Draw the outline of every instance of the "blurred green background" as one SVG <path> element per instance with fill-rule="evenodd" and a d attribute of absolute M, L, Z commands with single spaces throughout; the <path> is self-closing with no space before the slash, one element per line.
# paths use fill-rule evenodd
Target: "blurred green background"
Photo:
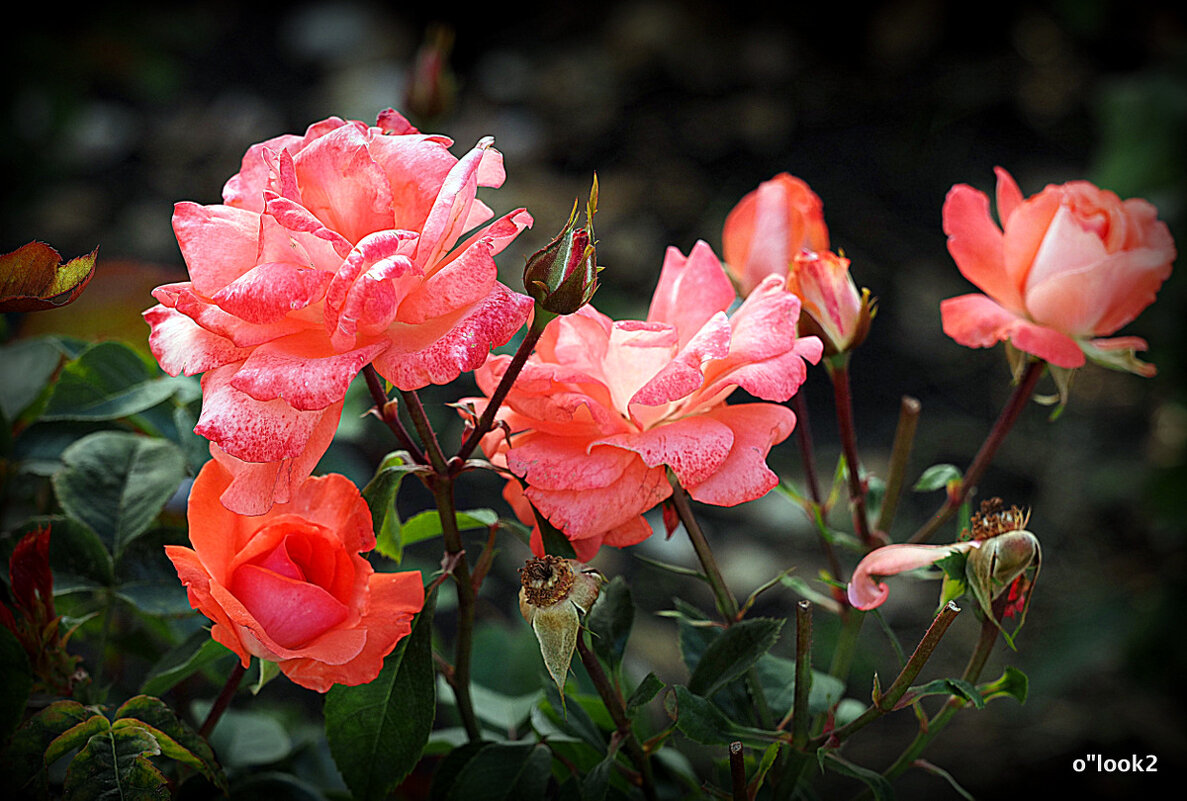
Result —
<path fill-rule="evenodd" d="M 1181 246 L 1187 241 L 1187 16 L 1166 4 L 1102 0 L 980 4 L 911 0 L 878 4 L 635 1 L 595 5 L 522 2 L 469 11 L 362 2 L 105 4 L 82 13 L 38 10 L 6 36 L 0 150 L 2 251 L 40 238 L 69 258 L 101 246 L 96 278 L 76 306 L 8 322 L 22 337 L 50 331 L 145 341 L 150 287 L 185 276 L 169 221 L 176 200 L 214 203 L 248 145 L 332 115 L 372 122 L 381 108 L 403 108 L 422 128 L 454 137 L 457 156 L 489 133 L 506 156 L 508 183 L 483 197 L 498 213 L 526 205 L 538 223 L 500 257 L 505 281 L 516 289 L 523 256 L 545 244 L 597 171 L 601 188 L 598 259 L 606 268 L 595 305 L 615 317 L 643 317 L 667 245 L 687 251 L 701 238 L 719 251 L 723 217 L 744 193 L 784 169 L 805 179 L 822 198 L 833 244 L 850 256 L 857 281 L 880 299 L 873 332 L 852 361 L 858 434 L 867 469 L 885 468 L 901 394 L 912 394 L 924 404 L 912 470 L 943 461 L 967 465 L 1009 391 L 1004 351 L 963 349 L 940 332 L 939 300 L 972 290 L 948 258 L 939 215 L 944 195 L 955 182 L 992 190 L 994 165 L 1010 169 L 1026 194 L 1079 177 L 1156 204 Z M 996 702 L 984 713 L 960 717 L 926 754 L 981 798 L 1030 797 L 1052 785 L 1084 798 L 1128 798 L 1154 790 L 1152 776 L 1075 774 L 1073 758 L 1157 755 L 1164 779 L 1187 755 L 1181 675 L 1187 664 L 1182 608 L 1187 507 L 1184 279 L 1175 274 L 1150 309 L 1121 332 L 1146 337 L 1161 375 L 1151 381 L 1090 366 L 1077 375 L 1067 411 L 1055 422 L 1031 404 L 982 484 L 982 492 L 1029 508 L 1046 556 L 1030 619 L 1010 659 L 1032 678 L 1029 703 Z M 729 581 L 743 596 L 783 566 L 811 579 L 823 564 L 803 514 L 777 497 L 733 509 L 700 509 Z M 435 23 L 452 35 L 452 96 L 430 120 L 406 104 L 409 69 Z M 487 629 L 523 633 L 511 597 L 526 548 L 510 542 L 500 556 L 481 611 Z M 625 572 L 646 614 L 669 608 L 685 586 L 609 548 L 596 561 L 607 573 Z M 387 441 L 347 413 L 342 437 L 324 464 L 364 482 Z M 905 711 L 869 729 L 849 744 L 848 757 L 873 768 L 887 765 L 911 736 L 915 720 Z M 884 611 L 908 646 L 929 622 L 936 586 L 899 580 Z M 671 621 L 643 614 L 627 656 L 681 680 Z M 838 450 L 828 379 L 815 368 L 805 388 L 822 468 L 828 472 Z M 886 639 L 871 624 L 849 692 L 865 699 L 872 671 L 895 672 Z M 959 619 L 927 673 L 958 672 L 976 635 L 975 622 Z M 903 798 L 950 798 L 951 790 L 936 777 L 908 775 L 899 786 Z M 893 534 L 904 538 L 940 500 L 931 495 L 908 498 Z M 465 481 L 462 506 L 499 505 L 497 481 Z M 465 383 L 426 392 L 444 428 L 458 428 L 440 404 L 474 391 Z M 640 550 L 667 561 L 688 560 L 685 543 L 656 536 Z M 758 613 L 790 616 L 795 596 L 779 589 L 764 595 Z M 771 455 L 783 476 L 800 475 L 793 439 Z M 412 488 L 401 497 L 409 514 L 430 503 Z M 1008 657 L 1001 648 L 984 675 L 995 677 Z M 821 618 L 818 641 L 823 650 L 832 634 Z"/>

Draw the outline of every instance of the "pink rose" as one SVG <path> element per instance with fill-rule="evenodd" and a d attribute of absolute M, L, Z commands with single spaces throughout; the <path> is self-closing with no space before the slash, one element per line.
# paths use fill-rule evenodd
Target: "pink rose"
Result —
<path fill-rule="evenodd" d="M 293 682 L 323 693 L 333 684 L 358 685 L 374 680 L 397 642 L 410 633 L 412 618 L 423 607 L 424 591 L 420 572 L 376 573 L 361 553 L 375 548 L 370 511 L 353 483 L 337 473 L 307 480 L 296 491 L 289 502 L 278 503 L 262 516 L 242 516 L 227 510 L 219 500 L 233 478 L 218 457 L 204 465 L 191 489 L 188 513 L 192 548 L 166 546 L 194 607 L 213 621 L 212 637 L 236 653 L 246 668 L 252 656 L 275 662 Z"/>
<path fill-rule="evenodd" d="M 492 347 L 506 342 L 525 321 L 533 302 L 499 284 L 493 257 L 533 221 L 523 208 L 507 214 L 454 247 L 461 234 L 490 219 L 493 212 L 475 196 L 478 186 L 498 187 L 504 179 L 502 159 L 487 137 L 460 160 L 448 153 L 449 138 L 421 134 L 394 110 L 381 113 L 376 127 L 331 117 L 310 127 L 304 136 L 283 135 L 251 147 L 223 191 L 224 205 L 177 204 L 172 223 L 192 281 L 160 286 L 153 293 L 160 304 L 146 311 L 152 351 L 167 373 L 204 374 L 202 414 L 195 431 L 211 440 L 233 476 L 222 502 L 237 512 L 256 515 L 291 499 L 333 439 L 348 384 L 367 363 L 404 391 L 448 382 L 481 364 Z"/>
<path fill-rule="evenodd" d="M 784 401 L 793 395 L 807 375 L 804 360 L 817 362 L 823 349 L 817 337 L 796 338 L 800 301 L 784 290 L 781 276 L 765 279 L 731 317 L 726 312 L 735 298 L 734 289 L 708 244 L 699 241 L 686 259 L 676 248 L 669 248 L 646 321 L 614 321 L 588 306 L 550 323 L 499 412 L 511 430 L 510 441 L 499 429 L 486 436 L 483 445 L 490 458 L 526 481 L 526 498 L 572 540 L 578 559 L 588 561 L 602 544 L 623 546 L 643 540 L 652 533 L 642 514 L 672 494 L 665 470 L 670 469 L 695 500 L 730 507 L 762 496 L 779 481 L 764 463 L 770 448 L 790 435 L 796 419 L 790 410 L 774 403 L 724 404 L 738 386 L 763 400 Z M 480 388 L 489 396 L 507 368 L 511 357 L 493 355 L 475 374 Z M 527 524 L 533 521 L 516 480 L 510 480 L 504 494 Z M 534 551 L 542 553 L 538 531 L 534 537 Z"/>
<path fill-rule="evenodd" d="M 1146 343 L 1135 336 L 1101 340 L 1127 324 L 1155 299 L 1156 291 L 1170 274 L 1176 254 L 1172 238 L 1151 204 L 1139 199 L 1121 201 L 1115 194 L 1082 181 L 1047 186 L 1042 192 L 1024 200 L 1016 183 L 1004 169 L 997 168 L 997 207 L 1001 229 L 991 220 L 987 195 L 963 184 L 952 187 L 943 206 L 943 222 L 950 252 L 962 274 L 986 293 L 949 298 L 941 304 L 944 332 L 962 345 L 985 348 L 1006 339 L 1015 347 L 1062 368 L 1084 366 L 1087 357 L 1109 366 L 1153 376 L 1155 368 L 1136 359 L 1132 352 L 1146 349 Z"/>
<path fill-rule="evenodd" d="M 822 252 L 829 250 L 829 235 L 824 220 L 821 200 L 802 180 L 782 172 L 745 196 L 727 216 L 723 231 L 723 255 L 728 268 L 743 295 L 747 295 L 769 275 L 784 277 L 796 256 L 803 250 Z"/>

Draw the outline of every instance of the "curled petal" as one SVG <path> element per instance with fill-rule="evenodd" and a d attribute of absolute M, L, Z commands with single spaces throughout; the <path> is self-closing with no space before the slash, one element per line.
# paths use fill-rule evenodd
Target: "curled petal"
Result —
<path fill-rule="evenodd" d="M 1085 355 L 1075 340 L 1054 329 L 1038 325 L 1003 308 L 986 296 L 971 294 L 945 300 L 941 305 L 944 332 L 960 344 L 970 347 L 991 347 L 999 341 L 1009 341 L 1016 347 L 1060 367 L 1073 368 L 1082 366 L 1085 362 Z"/>
<path fill-rule="evenodd" d="M 897 544 L 887 545 L 870 552 L 858 564 L 848 585 L 847 595 L 850 602 L 856 609 L 869 610 L 883 604 L 889 593 L 889 587 L 878 579 L 932 565 L 953 553 L 964 552 L 980 546 L 980 541 L 970 541 L 947 545 L 933 545 Z"/>

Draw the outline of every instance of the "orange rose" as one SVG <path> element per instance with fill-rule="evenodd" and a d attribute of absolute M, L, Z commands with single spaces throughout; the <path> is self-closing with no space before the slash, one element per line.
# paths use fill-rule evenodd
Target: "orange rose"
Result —
<path fill-rule="evenodd" d="M 382 668 L 383 659 L 410 630 L 413 616 L 423 607 L 424 591 L 420 572 L 376 573 L 361 553 L 375 547 L 371 515 L 356 486 L 339 474 L 308 479 L 287 503 L 277 503 L 264 515 L 249 517 L 229 512 L 218 499 L 232 480 L 231 473 L 216 459 L 207 463 L 194 482 L 189 499 L 190 547 L 168 546 L 166 550 L 187 590 L 192 606 L 214 621 L 212 637 L 238 654 L 246 668 L 252 656 L 275 662 L 293 682 L 323 693 L 333 684 L 358 685 L 374 680 Z"/>

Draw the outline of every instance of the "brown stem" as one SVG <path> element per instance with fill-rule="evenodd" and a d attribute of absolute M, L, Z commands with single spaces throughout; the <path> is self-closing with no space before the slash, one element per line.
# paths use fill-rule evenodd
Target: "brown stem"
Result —
<path fill-rule="evenodd" d="M 812 605 L 809 601 L 801 600 L 796 605 L 796 638 L 795 691 L 792 712 L 792 743 L 796 749 L 802 748 L 808 737 L 810 715 L 809 698 L 812 680 L 811 665 L 812 631 Z"/>
<path fill-rule="evenodd" d="M 871 535 L 866 507 L 866 489 L 862 480 L 852 408 L 852 398 L 847 364 L 848 354 L 843 354 L 828 362 L 829 372 L 834 388 L 835 403 L 840 437 L 847 468 L 850 499 L 855 531 L 862 543 L 868 547 L 875 545 Z"/>
<path fill-rule="evenodd" d="M 533 322 L 503 375 L 474 429 L 469 433 L 458 452 L 457 457 L 464 462 L 478 445 L 484 435 L 490 431 L 494 424 L 497 413 L 543 332 L 551 315 L 544 315 L 537 309 Z"/>
<path fill-rule="evenodd" d="M 963 477 L 958 494 L 949 495 L 944 504 L 927 523 L 907 540 L 912 543 L 926 542 L 946 522 L 951 518 L 964 502 L 979 481 L 1031 396 L 1046 365 L 1044 361 L 1031 361 L 1027 366 L 1023 376 L 1007 401 L 993 427 Z"/>
<path fill-rule="evenodd" d="M 585 642 L 584 632 L 578 632 L 576 648 L 591 680 L 604 703 L 622 740 L 628 755 L 639 770 L 641 781 L 641 788 L 646 798 L 654 800 L 656 795 L 650 762 L 634 733 L 621 696 L 614 688 L 597 658 L 588 647 Z"/>
<path fill-rule="evenodd" d="M 724 580 L 708 542 L 692 511 L 688 495 L 674 475 L 669 472 L 669 480 L 672 486 L 672 498 L 673 504 L 694 548 L 715 597 L 718 609 L 728 626 L 737 622 L 739 606 Z"/>
<path fill-rule="evenodd" d="M 813 440 L 810 427 L 807 404 L 803 392 L 797 392 L 792 399 L 797 420 L 795 431 L 800 448 L 802 461 L 805 473 L 805 478 L 811 498 L 816 505 L 820 506 L 823 502 L 816 470 Z"/>
<path fill-rule="evenodd" d="M 892 711 L 909 688 L 931 656 L 944 634 L 961 611 L 951 600 L 936 617 L 891 686 L 875 700 L 873 704 L 858 717 L 845 726 L 834 731 L 830 739 L 842 741 L 878 718 Z"/>
<path fill-rule="evenodd" d="M 219 720 L 229 705 L 246 671 L 241 661 L 237 661 L 221 691 L 208 713 L 198 732 L 201 737 L 208 739 Z"/>
<path fill-rule="evenodd" d="M 427 460 L 421 450 L 412 439 L 400 420 L 394 405 L 390 403 L 382 379 L 371 364 L 367 364 L 362 371 L 375 406 L 376 416 L 384 423 L 400 442 L 402 446 L 418 464 L 427 464 Z"/>
<path fill-rule="evenodd" d="M 437 474 L 441 476 L 448 476 L 450 472 L 448 463 L 423 406 L 416 391 L 408 391 L 400 390 L 402 398 L 420 438 L 423 442 L 428 461 L 432 466 Z"/>
<path fill-rule="evenodd" d="M 739 741 L 732 741 L 729 746 L 729 756 L 731 772 L 733 801 L 748 801 L 743 750 L 743 744 Z"/>

